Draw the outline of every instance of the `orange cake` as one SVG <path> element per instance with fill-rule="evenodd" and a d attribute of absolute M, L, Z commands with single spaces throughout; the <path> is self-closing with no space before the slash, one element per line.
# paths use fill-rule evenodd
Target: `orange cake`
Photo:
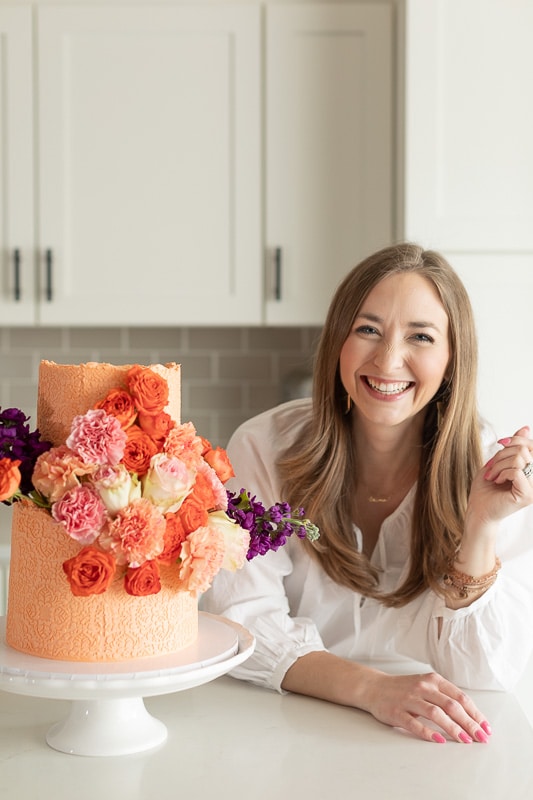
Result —
<path fill-rule="evenodd" d="M 194 643 L 198 634 L 198 611 L 196 593 L 182 590 L 183 582 L 177 569 L 168 561 L 157 564 L 160 586 L 156 593 L 132 594 L 124 590 L 124 575 L 131 563 L 119 566 L 113 579 L 103 592 L 80 597 L 72 590 L 65 565 L 83 549 L 84 542 L 73 539 L 53 516 L 51 510 L 25 499 L 13 504 L 10 574 L 6 634 L 7 643 L 17 650 L 36 656 L 58 660 L 100 662 L 123 661 L 175 652 Z M 73 420 L 93 409 L 113 389 L 124 385 L 131 366 L 115 366 L 108 364 L 61 365 L 46 361 L 41 363 L 39 379 L 37 423 L 42 437 L 58 448 L 67 442 Z M 150 369 L 167 383 L 169 398 L 164 412 L 176 423 L 180 421 L 180 366 L 175 364 L 151 365 Z"/>

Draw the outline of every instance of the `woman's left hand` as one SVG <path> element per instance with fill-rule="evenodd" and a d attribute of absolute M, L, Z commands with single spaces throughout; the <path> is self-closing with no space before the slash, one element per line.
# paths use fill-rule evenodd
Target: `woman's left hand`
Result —
<path fill-rule="evenodd" d="M 533 462 L 533 441 L 529 436 L 529 427 L 520 428 L 513 436 L 498 440 L 503 448 L 487 462 L 473 482 L 469 502 L 469 513 L 474 512 L 478 518 L 484 518 L 487 523 L 497 522 L 516 511 L 533 503 L 533 476 L 527 477 L 523 469 Z"/>

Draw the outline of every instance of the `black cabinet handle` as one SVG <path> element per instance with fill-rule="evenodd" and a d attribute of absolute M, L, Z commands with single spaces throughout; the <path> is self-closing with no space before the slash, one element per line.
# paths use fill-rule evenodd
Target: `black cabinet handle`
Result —
<path fill-rule="evenodd" d="M 274 290 L 273 292 L 275 300 L 281 300 L 281 293 L 282 271 L 282 250 L 280 247 L 276 247 L 274 253 Z"/>
<path fill-rule="evenodd" d="M 45 264 L 46 268 L 45 291 L 46 300 L 50 302 L 53 298 L 53 265 L 52 250 L 48 248 L 45 252 Z"/>
<path fill-rule="evenodd" d="M 20 282 L 21 272 L 21 260 L 20 249 L 15 249 L 13 254 L 14 276 L 14 300 L 18 302 L 21 298 L 21 286 Z"/>

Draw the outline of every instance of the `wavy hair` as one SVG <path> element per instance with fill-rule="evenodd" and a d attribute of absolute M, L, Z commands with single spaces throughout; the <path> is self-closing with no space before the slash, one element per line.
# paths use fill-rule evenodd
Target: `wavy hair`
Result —
<path fill-rule="evenodd" d="M 442 576 L 461 541 L 468 496 L 473 478 L 482 463 L 480 433 L 476 394 L 477 372 L 477 343 L 474 319 L 469 297 L 459 277 L 442 255 L 411 243 L 401 243 L 383 249 L 365 259 L 344 278 L 333 296 L 315 355 L 312 418 L 297 440 L 281 457 L 278 464 L 284 494 L 291 503 L 305 507 L 307 515 L 320 527 L 321 535 L 316 544 L 302 543 L 334 581 L 391 606 L 399 607 L 412 600 L 429 587 L 439 592 Z M 339 354 L 351 330 L 353 322 L 368 294 L 384 277 L 405 272 L 415 273 L 427 279 L 435 287 L 448 317 L 451 356 L 446 381 L 428 405 L 423 430 L 422 450 L 410 541 L 410 564 L 406 579 L 396 591 L 385 594 L 379 590 L 379 574 L 364 553 L 357 551 L 354 538 L 352 500 L 357 477 L 357 465 L 349 416 L 344 413 L 346 394 L 339 375 Z"/>

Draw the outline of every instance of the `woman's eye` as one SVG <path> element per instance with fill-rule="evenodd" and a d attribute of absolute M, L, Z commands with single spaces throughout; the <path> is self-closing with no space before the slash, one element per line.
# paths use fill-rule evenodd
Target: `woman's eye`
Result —
<path fill-rule="evenodd" d="M 412 337 L 415 341 L 420 342 L 434 343 L 434 339 L 430 335 L 423 333 L 417 333 Z"/>
<path fill-rule="evenodd" d="M 363 325 L 356 328 L 355 332 L 364 335 L 377 335 L 378 333 L 377 329 L 369 325 Z"/>

